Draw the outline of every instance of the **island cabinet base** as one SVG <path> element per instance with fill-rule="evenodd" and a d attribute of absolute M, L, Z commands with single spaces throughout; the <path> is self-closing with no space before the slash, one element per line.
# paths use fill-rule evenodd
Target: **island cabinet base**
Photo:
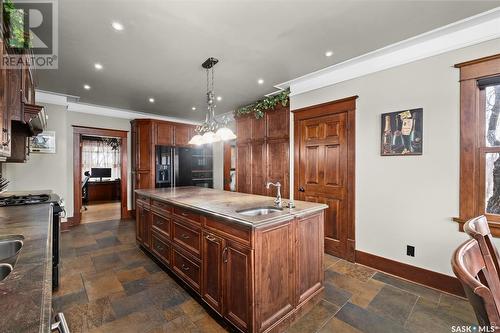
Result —
<path fill-rule="evenodd" d="M 199 300 L 205 303 L 226 322 L 234 328 L 243 332 L 282 332 L 297 318 L 307 311 L 320 299 L 324 281 L 323 266 L 323 210 L 300 217 L 290 215 L 290 219 L 260 226 L 254 226 L 210 215 L 196 210 L 177 206 L 171 202 L 162 201 L 142 195 L 137 195 L 136 207 L 138 213 L 136 217 L 137 242 L 147 251 L 155 257 L 199 296 Z"/>

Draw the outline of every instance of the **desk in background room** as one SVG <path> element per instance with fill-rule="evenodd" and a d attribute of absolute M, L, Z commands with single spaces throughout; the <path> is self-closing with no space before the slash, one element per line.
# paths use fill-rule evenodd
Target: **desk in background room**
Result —
<path fill-rule="evenodd" d="M 117 180 L 89 181 L 88 186 L 88 194 L 89 202 L 100 201 L 117 201 L 121 199 L 120 197 L 121 193 L 120 188 L 120 181 L 118 178 Z"/>

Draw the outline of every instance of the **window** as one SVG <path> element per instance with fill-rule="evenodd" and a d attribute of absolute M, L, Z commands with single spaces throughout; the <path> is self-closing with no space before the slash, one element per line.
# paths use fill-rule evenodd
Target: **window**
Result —
<path fill-rule="evenodd" d="M 107 138 L 83 136 L 82 139 L 82 169 L 81 167 L 82 175 L 82 179 L 84 179 L 84 172 L 88 171 L 90 172 L 92 168 L 111 168 L 111 179 L 115 179 L 120 178 L 121 169 L 120 166 L 120 143 L 118 138 Z"/>
<path fill-rule="evenodd" d="M 500 54 L 456 65 L 460 70 L 460 92 L 461 96 L 460 107 L 461 128 L 460 133 L 461 146 L 460 161 L 460 216 L 454 220 L 459 222 L 461 230 L 464 222 L 473 217 L 483 215 L 487 217 L 493 235 L 500 236 L 500 124 L 499 120 L 500 114 Z"/>

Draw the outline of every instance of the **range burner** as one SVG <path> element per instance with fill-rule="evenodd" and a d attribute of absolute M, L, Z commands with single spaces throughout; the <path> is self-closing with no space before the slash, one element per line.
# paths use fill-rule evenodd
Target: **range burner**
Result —
<path fill-rule="evenodd" d="M 0 198 L 0 207 L 5 206 L 12 206 L 25 205 L 36 204 L 45 202 L 49 200 L 50 196 L 46 194 L 40 194 L 38 195 L 26 195 L 18 196 L 14 195 L 7 197 Z"/>

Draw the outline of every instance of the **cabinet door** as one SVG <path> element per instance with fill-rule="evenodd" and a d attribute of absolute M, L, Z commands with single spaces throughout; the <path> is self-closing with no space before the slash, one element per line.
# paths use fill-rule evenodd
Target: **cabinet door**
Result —
<path fill-rule="evenodd" d="M 192 132 L 191 127 L 192 129 L 192 126 L 186 125 L 176 125 L 174 130 L 175 134 L 175 140 L 174 142 L 176 146 L 188 146 L 188 142 L 189 142 L 191 138 L 190 135 Z"/>
<path fill-rule="evenodd" d="M 222 279 L 223 267 L 222 256 L 225 244 L 223 239 L 205 231 L 203 234 L 203 258 L 202 269 L 203 273 L 202 282 L 202 297 L 206 303 L 210 305 L 217 313 L 222 314 Z"/>
<path fill-rule="evenodd" d="M 273 111 L 268 111 L 265 116 L 266 118 L 266 137 L 269 139 L 284 139 L 289 137 L 289 108 L 277 107 L 277 109 Z"/>
<path fill-rule="evenodd" d="M 267 144 L 267 172 L 266 181 L 275 182 L 279 181 L 282 185 L 281 192 L 283 198 L 289 198 L 289 145 L 288 140 L 270 140 Z M 272 186 L 267 192 L 267 196 L 276 196 L 276 189 Z"/>
<path fill-rule="evenodd" d="M 149 208 L 144 207 L 144 213 L 143 234 L 144 246 L 148 248 L 151 248 L 152 233 L 152 214 Z"/>
<path fill-rule="evenodd" d="M 224 275 L 225 286 L 224 301 L 224 317 L 230 322 L 242 330 L 248 332 L 252 331 L 251 315 L 252 307 L 252 294 L 253 294 L 251 277 L 252 251 L 249 249 L 233 242 L 227 242 L 226 248 L 224 249 L 223 258 L 225 268 Z"/>
<path fill-rule="evenodd" d="M 156 126 L 156 133 L 157 145 L 172 146 L 174 143 L 174 130 L 173 125 L 172 125 L 168 123 L 158 122 Z"/>
<path fill-rule="evenodd" d="M 139 244 L 143 244 L 144 240 L 144 228 L 145 214 L 144 207 L 136 202 L 136 239 Z"/>
<path fill-rule="evenodd" d="M 8 104 L 7 106 L 10 113 L 11 120 L 15 120 L 19 121 L 23 120 L 22 113 L 21 103 L 22 89 L 22 70 L 19 66 L 19 68 L 9 69 L 7 70 L 8 78 Z"/>
<path fill-rule="evenodd" d="M 251 142 L 251 164 L 250 168 L 251 176 L 251 189 L 250 193 L 258 195 L 266 195 L 267 191 L 265 186 L 266 180 L 266 144 L 263 142 Z M 270 161 L 270 163 L 279 162 L 277 161 Z"/>
<path fill-rule="evenodd" d="M 138 123 L 136 130 L 137 130 L 136 137 L 137 139 L 135 143 L 136 145 L 136 170 L 151 170 L 152 146 L 152 125 L 149 123 Z"/>
<path fill-rule="evenodd" d="M 248 116 L 244 117 L 238 118 L 236 120 L 236 126 L 237 144 L 241 143 L 245 143 L 251 140 L 252 132 L 252 119 Z"/>
<path fill-rule="evenodd" d="M 264 139 L 266 135 L 266 120 L 265 116 L 264 118 L 257 119 L 254 117 L 252 117 L 251 126 L 252 130 L 251 139 L 254 140 L 264 140 Z"/>
<path fill-rule="evenodd" d="M 250 163 L 251 159 L 250 144 L 241 144 L 236 146 L 236 164 L 237 162 L 236 171 L 236 178 L 237 192 L 247 193 L 251 193 L 251 172 L 252 172 Z"/>

